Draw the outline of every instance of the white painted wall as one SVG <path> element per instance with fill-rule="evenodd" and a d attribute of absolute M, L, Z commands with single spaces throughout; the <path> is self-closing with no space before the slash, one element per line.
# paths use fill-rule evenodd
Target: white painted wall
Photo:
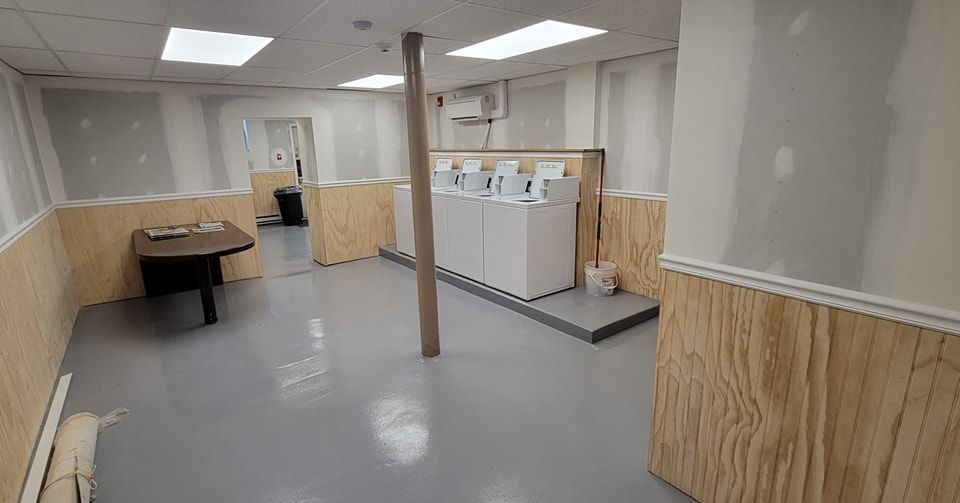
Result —
<path fill-rule="evenodd" d="M 248 166 L 250 170 L 296 169 L 296 164 L 294 154 L 293 139 L 290 128 L 290 124 L 295 124 L 298 119 L 256 119 L 246 118 L 248 141 L 250 149 L 247 153 Z M 277 161 L 275 155 L 276 149 L 282 149 L 282 161 Z"/>
<path fill-rule="evenodd" d="M 594 148 L 598 146 L 598 125 L 600 110 L 598 103 L 600 88 L 600 80 L 601 62 L 591 62 L 567 68 L 565 72 L 565 116 L 570 119 L 565 121 L 566 128 L 565 135 L 565 147 L 570 148 Z"/>
<path fill-rule="evenodd" d="M 686 0 L 683 8 L 670 171 L 665 255 L 757 272 L 765 277 L 797 280 L 960 313 L 960 223 L 960 198 L 955 196 L 960 183 L 960 104 L 956 93 L 960 75 L 960 3 L 953 0 L 897 1 L 879 5 L 869 0 L 780 2 L 757 0 Z"/>
<path fill-rule="evenodd" d="M 392 93 L 312 90 L 48 77 L 27 79 L 40 150 L 52 194 L 56 201 L 245 188 L 250 187 L 248 163 L 241 132 L 241 118 L 310 118 L 318 162 L 305 163 L 304 180 L 323 182 L 403 176 L 408 173 L 403 95 Z"/>
<path fill-rule="evenodd" d="M 493 120 L 488 148 L 566 148 L 566 71 L 558 71 L 507 81 L 509 109 L 507 119 Z M 487 122 L 455 122 L 447 119 L 445 108 L 436 106 L 436 97 L 443 95 L 445 104 L 456 97 L 463 97 L 486 93 L 496 93 L 496 83 L 427 97 L 434 116 L 431 121 L 436 129 L 432 135 L 433 146 L 439 148 L 455 148 L 476 149 L 481 147 Z"/>
<path fill-rule="evenodd" d="M 508 81 L 509 113 L 507 120 L 493 120 L 488 148 L 607 148 L 606 187 L 624 191 L 666 194 L 671 145 L 677 49 L 670 50 L 607 61 L 582 64 L 560 71 Z M 442 96 L 447 104 L 452 98 L 495 92 L 495 85 L 487 85 L 428 97 L 433 113 L 429 114 L 431 145 L 440 148 L 480 148 L 486 123 L 456 123 L 446 118 L 445 109 L 435 105 L 437 96 Z"/>
<path fill-rule="evenodd" d="M 674 94 L 676 78 L 677 49 L 603 62 L 600 67 L 601 79 L 600 84 L 598 134 L 600 146 L 606 149 L 606 169 L 605 188 L 648 193 L 666 194 L 669 169 L 674 107 Z"/>
<path fill-rule="evenodd" d="M 46 209 L 50 205 L 51 200 L 40 161 L 28 106 L 23 78 L 19 73 L 0 61 L 0 243 L 5 242 L 7 237 L 16 232 L 19 226 Z"/>

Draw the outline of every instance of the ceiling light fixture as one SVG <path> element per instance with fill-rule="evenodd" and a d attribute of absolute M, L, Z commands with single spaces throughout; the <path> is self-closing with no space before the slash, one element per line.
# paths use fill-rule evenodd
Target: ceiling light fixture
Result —
<path fill-rule="evenodd" d="M 340 87 L 363 88 L 370 89 L 379 89 L 398 85 L 403 83 L 405 77 L 398 75 L 394 75 L 377 74 L 337 85 Z"/>
<path fill-rule="evenodd" d="M 163 60 L 236 66 L 242 65 L 273 40 L 273 38 L 257 36 L 195 30 L 171 27 L 161 58 Z"/>
<path fill-rule="evenodd" d="M 605 33 L 605 30 L 556 21 L 548 20 L 447 53 L 448 56 L 455 56 L 499 60 L 567 43 Z"/>

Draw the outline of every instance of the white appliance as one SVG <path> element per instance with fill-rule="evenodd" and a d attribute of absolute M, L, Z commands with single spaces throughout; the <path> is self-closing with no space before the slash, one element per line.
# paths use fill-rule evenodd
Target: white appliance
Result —
<path fill-rule="evenodd" d="M 415 253 L 411 185 L 395 185 L 394 191 L 395 230 L 398 251 L 415 258 Z M 447 230 L 446 197 L 451 189 L 443 189 L 433 188 L 432 193 L 432 208 L 435 256 L 435 264 L 439 267 L 445 267 L 447 258 Z"/>
<path fill-rule="evenodd" d="M 564 161 L 539 161 L 533 174 L 518 174 L 518 161 L 499 161 L 494 173 L 479 171 L 479 163 L 465 161 L 460 175 L 464 186 L 471 186 L 470 176 L 485 172 L 492 185 L 476 190 L 457 190 L 452 187 L 434 186 L 432 194 L 435 253 L 437 266 L 526 300 L 530 300 L 573 287 L 576 262 L 576 218 L 579 199 L 579 177 L 563 177 Z M 411 193 L 409 184 L 394 188 L 398 251 L 414 257 Z"/>
<path fill-rule="evenodd" d="M 457 182 L 458 190 L 480 190 L 486 188 L 489 183 L 490 176 L 490 172 L 481 171 L 482 159 L 464 159 L 461 170 L 461 174 Z"/>
<path fill-rule="evenodd" d="M 451 100 L 445 107 L 447 116 L 450 120 L 457 121 L 472 121 L 485 120 L 491 117 L 491 112 L 494 108 L 494 96 L 491 94 L 480 94 L 482 95 L 472 96 Z"/>
<path fill-rule="evenodd" d="M 435 163 L 432 179 L 432 211 L 434 232 L 435 264 L 440 267 L 445 267 L 447 258 L 447 233 L 446 194 L 450 191 L 455 191 L 458 171 L 453 169 L 453 158 L 438 158 Z M 411 185 L 394 186 L 395 231 L 398 251 L 413 257 L 415 252 L 413 225 Z"/>
<path fill-rule="evenodd" d="M 482 203 L 484 284 L 526 300 L 530 300 L 574 287 L 576 260 L 576 213 L 579 197 L 578 190 L 570 192 L 573 184 L 579 185 L 579 177 L 563 177 L 563 161 L 540 161 L 530 181 L 531 192 L 485 198 Z M 513 177 L 504 176 L 502 191 L 510 187 Z"/>
<path fill-rule="evenodd" d="M 484 282 L 483 270 L 483 222 L 482 199 L 478 193 L 463 192 L 449 193 L 446 199 L 447 225 L 447 267 L 450 271 L 482 283 Z"/>
<path fill-rule="evenodd" d="M 396 244 L 398 251 L 406 255 L 411 256 L 415 256 L 415 251 L 413 229 L 412 204 L 412 197 L 410 185 L 398 185 L 394 187 L 394 212 L 395 222 Z"/>
<path fill-rule="evenodd" d="M 446 201 L 447 217 L 447 239 L 448 247 L 447 266 L 450 271 L 480 282 L 484 282 L 483 267 L 483 220 L 482 201 L 492 195 L 488 186 L 491 176 L 496 177 L 517 172 L 519 164 L 517 160 L 499 160 L 494 172 L 479 172 L 480 163 L 467 159 L 463 164 L 460 188 L 464 190 L 448 194 Z"/>
<path fill-rule="evenodd" d="M 460 172 L 453 169 L 453 158 L 437 158 L 431 180 L 431 187 L 436 188 L 455 187 Z"/>

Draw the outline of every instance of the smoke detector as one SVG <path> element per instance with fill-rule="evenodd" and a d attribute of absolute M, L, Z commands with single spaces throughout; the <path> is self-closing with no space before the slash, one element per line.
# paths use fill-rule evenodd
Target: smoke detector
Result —
<path fill-rule="evenodd" d="M 355 20 L 352 25 L 357 29 L 363 31 L 369 30 L 372 26 L 372 22 L 367 20 Z"/>

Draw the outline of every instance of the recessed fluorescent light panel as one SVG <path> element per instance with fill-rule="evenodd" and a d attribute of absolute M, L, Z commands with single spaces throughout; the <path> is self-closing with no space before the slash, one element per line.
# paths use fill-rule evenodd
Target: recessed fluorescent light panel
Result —
<path fill-rule="evenodd" d="M 368 89 L 379 89 L 394 86 L 403 83 L 405 77 L 396 75 L 375 74 L 367 77 L 344 83 L 337 85 L 339 87 L 363 88 Z"/>
<path fill-rule="evenodd" d="M 242 65 L 274 39 L 266 37 L 186 29 L 173 27 L 170 31 L 161 59 L 163 60 L 237 66 Z"/>
<path fill-rule="evenodd" d="M 447 53 L 450 56 L 455 56 L 499 60 L 567 43 L 605 33 L 605 30 L 548 20 L 457 50 Z"/>

